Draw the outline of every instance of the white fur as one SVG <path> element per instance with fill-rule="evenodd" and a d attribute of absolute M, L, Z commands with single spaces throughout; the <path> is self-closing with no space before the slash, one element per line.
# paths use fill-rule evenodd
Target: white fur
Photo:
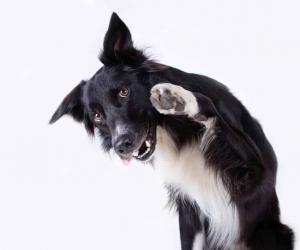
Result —
<path fill-rule="evenodd" d="M 183 196 L 188 197 L 192 201 L 196 201 L 202 212 L 207 216 L 210 225 L 207 238 L 210 242 L 216 246 L 222 246 L 228 248 L 238 240 L 239 232 L 239 220 L 237 208 L 233 203 L 230 203 L 230 198 L 224 186 L 222 181 L 206 163 L 200 145 L 190 145 L 185 147 L 178 152 L 174 143 L 167 131 L 159 126 L 157 129 L 157 143 L 154 158 L 154 168 L 163 178 L 166 183 L 178 188 Z"/>
<path fill-rule="evenodd" d="M 193 244 L 193 249 L 191 250 L 203 250 L 205 245 L 205 241 L 204 234 L 203 232 L 201 233 L 197 233 L 195 236 Z"/>
<path fill-rule="evenodd" d="M 216 137 L 215 128 L 215 124 L 216 118 L 209 118 L 205 121 L 201 121 L 202 124 L 204 124 L 206 129 L 201 139 L 200 146 L 202 152 L 205 152 L 209 147 L 212 142 Z"/>

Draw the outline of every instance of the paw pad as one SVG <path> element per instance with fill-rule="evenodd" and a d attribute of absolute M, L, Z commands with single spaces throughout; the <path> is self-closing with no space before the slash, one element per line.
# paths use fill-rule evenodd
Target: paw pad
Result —
<path fill-rule="evenodd" d="M 186 90 L 180 86 L 167 83 L 161 83 L 163 84 L 158 84 L 154 86 L 151 90 L 151 95 L 150 99 L 153 105 L 161 114 L 167 114 L 188 115 L 187 104 L 190 104 L 192 99 L 196 103 L 195 98 L 191 92 Z"/>

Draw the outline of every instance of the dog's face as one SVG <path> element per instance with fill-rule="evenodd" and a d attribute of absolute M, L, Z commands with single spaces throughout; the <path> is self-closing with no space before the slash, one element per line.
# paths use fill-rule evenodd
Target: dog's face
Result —
<path fill-rule="evenodd" d="M 148 83 L 139 78 L 139 74 L 132 72 L 127 72 L 123 67 L 108 67 L 104 66 L 84 87 L 83 104 L 89 119 L 93 125 L 98 129 L 99 133 L 102 138 L 105 149 L 109 149 L 113 147 L 116 153 L 123 159 L 124 163 L 128 162 L 133 157 L 142 160 L 148 160 L 154 151 L 155 143 L 155 126 L 153 116 L 153 109 L 149 99 L 150 87 Z"/>
<path fill-rule="evenodd" d="M 70 92 L 65 98 L 51 119 L 50 123 L 53 123 L 65 114 L 69 114 L 76 120 L 84 123 L 88 132 L 92 134 L 97 130 L 103 142 L 103 147 L 107 151 L 113 148 L 123 161 L 126 164 L 133 158 L 143 161 L 149 160 L 155 149 L 156 137 L 156 123 L 154 118 L 157 114 L 150 102 L 150 90 L 153 85 L 149 79 L 150 72 L 161 70 L 165 67 L 155 63 L 147 59 L 142 52 L 134 48 L 129 30 L 116 14 L 112 14 L 110 24 L 104 40 L 104 47 L 100 59 L 104 65 L 92 78 L 87 81 L 83 81 Z"/>

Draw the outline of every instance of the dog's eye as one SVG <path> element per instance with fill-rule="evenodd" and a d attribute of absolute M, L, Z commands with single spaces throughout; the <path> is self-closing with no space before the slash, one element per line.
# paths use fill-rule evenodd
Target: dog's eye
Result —
<path fill-rule="evenodd" d="M 122 87 L 119 92 L 119 96 L 123 98 L 128 96 L 129 92 L 129 89 L 125 87 Z"/>
<path fill-rule="evenodd" d="M 100 123 L 102 122 L 103 118 L 104 117 L 100 114 L 99 113 L 95 113 L 94 116 L 94 122 L 99 124 Z"/>

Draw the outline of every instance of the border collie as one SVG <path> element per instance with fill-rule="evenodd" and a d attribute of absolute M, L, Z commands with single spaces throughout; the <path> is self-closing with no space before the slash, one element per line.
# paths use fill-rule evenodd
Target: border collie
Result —
<path fill-rule="evenodd" d="M 277 165 L 276 156 L 260 125 L 249 113 L 240 101 L 222 84 L 206 76 L 188 73 L 150 60 L 143 52 L 134 47 L 130 31 L 117 14 L 113 13 L 104 39 L 103 50 L 99 57 L 103 65 L 89 80 L 83 81 L 67 95 L 51 118 L 50 123 L 54 123 L 65 114 L 72 116 L 76 121 L 83 123 L 89 134 L 99 133 L 105 152 L 113 149 L 126 165 L 133 159 L 150 163 L 157 172 L 162 175 L 169 193 L 170 201 L 178 212 L 179 218 L 181 245 L 182 250 L 219 249 L 288 250 L 293 249 L 293 232 L 289 227 L 281 223 L 278 200 L 275 189 Z"/>

